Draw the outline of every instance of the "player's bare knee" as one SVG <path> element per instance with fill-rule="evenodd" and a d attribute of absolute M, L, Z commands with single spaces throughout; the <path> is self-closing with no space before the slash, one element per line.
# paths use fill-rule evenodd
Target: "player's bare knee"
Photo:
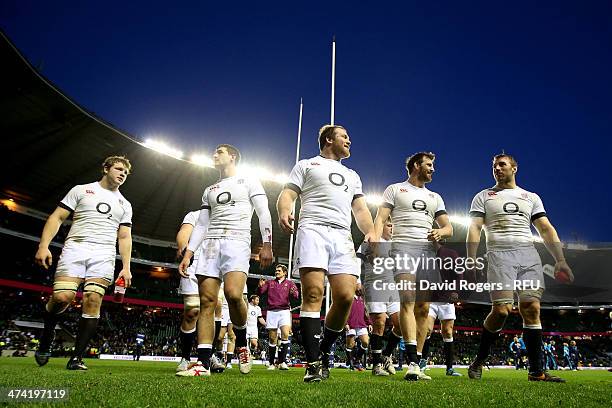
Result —
<path fill-rule="evenodd" d="M 184 322 L 188 324 L 193 324 L 198 320 L 200 310 L 198 306 L 198 308 L 187 309 L 184 311 L 183 318 Z"/>
<path fill-rule="evenodd" d="M 427 303 L 417 302 L 414 307 L 414 311 L 415 317 L 418 317 L 423 318 L 428 316 L 429 312 L 429 304 Z"/>
<path fill-rule="evenodd" d="M 491 310 L 491 314 L 497 318 L 505 319 L 510 313 L 512 309 L 512 304 L 510 303 L 494 303 L 492 308 Z"/>
<path fill-rule="evenodd" d="M 53 308 L 57 310 L 62 309 L 66 307 L 74 300 L 76 292 L 64 291 L 54 293 L 50 302 Z"/>
<path fill-rule="evenodd" d="M 539 321 L 540 311 L 540 306 L 539 302 L 521 302 L 519 305 L 519 311 L 523 319 L 527 323 L 532 323 L 535 321 Z"/>
<path fill-rule="evenodd" d="M 354 292 L 348 291 L 344 291 L 332 292 L 332 302 L 338 306 L 345 307 L 350 307 L 354 299 Z"/>
<path fill-rule="evenodd" d="M 202 313 L 207 312 L 214 312 L 217 304 L 217 297 L 218 296 L 207 293 L 200 293 L 200 310 Z"/>
<path fill-rule="evenodd" d="M 235 297 L 227 297 L 227 295 L 226 294 L 226 299 L 229 307 L 233 309 L 235 308 L 239 308 L 241 304 L 244 304 L 243 295 L 242 297 L 242 292 L 239 292 L 238 296 L 234 296 L 236 295 L 234 294 L 231 295 Z"/>
<path fill-rule="evenodd" d="M 302 298 L 303 303 L 314 305 L 321 304 L 323 295 L 323 290 L 320 288 L 316 287 L 312 287 L 304 290 Z"/>

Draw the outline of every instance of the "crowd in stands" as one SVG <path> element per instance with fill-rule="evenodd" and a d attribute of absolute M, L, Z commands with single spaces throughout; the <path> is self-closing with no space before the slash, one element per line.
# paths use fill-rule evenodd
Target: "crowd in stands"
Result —
<path fill-rule="evenodd" d="M 92 341 L 91 346 L 93 353 L 118 354 L 132 354 L 135 348 L 136 333 L 142 333 L 146 335 L 144 355 L 176 356 L 180 347 L 177 341 L 182 309 L 158 308 L 106 302 L 102 310 L 102 314 L 97 335 Z M 30 291 L 24 291 L 8 288 L 0 288 L 0 313 L 2 317 L 0 321 L 0 330 L 5 340 L 4 348 L 35 349 L 38 330 L 29 328 L 21 330 L 13 325 L 15 320 L 42 321 L 42 313 L 46 295 Z M 582 338 L 575 338 L 582 358 L 582 366 L 610 366 L 608 354 L 610 345 L 608 336 L 593 336 Z M 597 310 L 586 311 L 580 314 L 573 310 L 564 312 L 564 323 L 570 324 L 573 332 L 577 326 L 605 332 L 609 329 L 609 319 L 607 315 Z M 467 364 L 473 359 L 477 351 L 480 334 L 477 330 L 455 331 L 454 336 L 457 364 Z M 515 334 L 503 334 L 493 347 L 493 352 L 489 361 L 489 365 L 515 365 L 514 356 L 507 348 Z M 456 326 L 478 327 L 487 312 L 487 306 L 470 306 L 459 311 Z M 59 325 L 68 333 L 75 333 L 81 306 L 76 303 L 64 313 L 64 318 Z M 442 341 L 440 334 L 436 329 L 432 335 L 430 351 L 430 364 L 443 364 Z M 295 361 L 301 361 L 303 354 L 299 334 L 299 320 L 294 320 L 293 336 L 290 356 Z M 74 341 L 69 336 L 57 336 L 54 355 L 67 355 Z M 545 339 L 554 339 L 557 345 L 557 361 L 563 366 L 562 343 L 570 340 L 570 337 L 552 336 L 545 336 Z M 343 340 L 339 340 L 336 349 L 336 361 L 341 362 L 345 360 L 345 348 Z M 543 310 L 543 319 L 546 324 L 558 318 L 558 310 Z M 262 327 L 260 333 L 260 346 L 263 351 L 267 350 L 267 335 Z M 508 320 L 508 329 L 517 326 L 515 320 L 520 321 L 518 315 L 511 315 Z"/>

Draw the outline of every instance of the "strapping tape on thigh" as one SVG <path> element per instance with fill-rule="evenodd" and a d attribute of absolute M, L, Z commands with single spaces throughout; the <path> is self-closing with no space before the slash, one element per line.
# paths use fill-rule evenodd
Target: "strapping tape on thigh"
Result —
<path fill-rule="evenodd" d="M 88 292 L 93 293 L 91 292 L 96 293 L 102 296 L 104 296 L 106 292 L 106 286 L 102 284 L 95 282 L 85 282 L 83 291 L 86 293 Z"/>
<path fill-rule="evenodd" d="M 78 288 L 79 284 L 80 283 L 69 281 L 55 281 L 53 285 L 53 291 L 56 292 L 65 291 L 69 291 L 76 292 Z"/>

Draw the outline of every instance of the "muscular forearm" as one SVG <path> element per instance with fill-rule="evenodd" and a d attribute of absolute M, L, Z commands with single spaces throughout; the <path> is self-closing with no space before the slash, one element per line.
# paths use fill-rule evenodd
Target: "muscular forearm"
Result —
<path fill-rule="evenodd" d="M 359 209 L 358 211 L 354 212 L 355 218 L 356 223 L 360 231 L 364 234 L 372 234 L 374 231 L 374 226 L 371 215 L 367 207 L 364 209 Z"/>
<path fill-rule="evenodd" d="M 294 201 L 290 194 L 287 190 L 283 190 L 279 196 L 276 206 L 279 217 L 290 214 L 292 206 Z"/>
<path fill-rule="evenodd" d="M 453 233 L 453 229 L 452 224 L 449 223 L 449 224 L 439 230 L 440 232 L 441 238 L 444 239 L 452 237 Z"/>
<path fill-rule="evenodd" d="M 553 256 L 556 261 L 561 261 L 565 260 L 563 252 L 561 243 L 557 233 L 554 227 L 550 227 L 541 230 L 540 235 L 549 253 Z"/>
<path fill-rule="evenodd" d="M 122 265 L 123 269 L 130 269 L 132 242 L 131 236 L 127 237 L 119 238 L 119 250 L 120 256 L 122 260 Z"/>
<path fill-rule="evenodd" d="M 57 216 L 51 215 L 46 222 L 42 232 L 39 247 L 44 248 L 48 248 L 52 240 L 58 232 L 62 222 Z"/>
<path fill-rule="evenodd" d="M 476 257 L 478 247 L 480 242 L 481 228 L 475 225 L 470 225 L 466 241 L 467 258 L 471 258 L 472 259 Z"/>

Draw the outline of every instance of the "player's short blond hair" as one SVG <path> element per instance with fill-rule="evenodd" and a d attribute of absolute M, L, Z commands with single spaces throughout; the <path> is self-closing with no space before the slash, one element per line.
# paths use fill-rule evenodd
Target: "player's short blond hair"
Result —
<path fill-rule="evenodd" d="M 114 164 L 119 163 L 123 164 L 127 169 L 129 175 L 131 172 L 131 164 L 129 160 L 124 156 L 108 156 L 104 161 L 102 165 L 102 173 L 105 174 L 104 171 L 110 169 Z"/>
<path fill-rule="evenodd" d="M 319 132 L 318 139 L 320 150 L 323 150 L 327 143 L 327 138 L 330 138 L 332 141 L 335 137 L 335 130 L 340 129 L 347 130 L 343 126 L 337 125 L 325 125 L 320 128 Z"/>

